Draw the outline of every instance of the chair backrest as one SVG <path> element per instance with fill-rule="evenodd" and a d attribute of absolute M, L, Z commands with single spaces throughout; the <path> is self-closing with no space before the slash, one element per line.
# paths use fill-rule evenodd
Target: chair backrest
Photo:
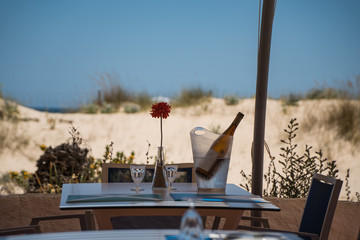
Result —
<path fill-rule="evenodd" d="M 123 216 L 119 217 L 115 216 L 111 218 L 111 222 L 113 229 L 177 229 L 180 227 L 181 217 L 183 216 Z M 130 164 L 108 163 L 104 163 L 102 166 L 102 183 L 111 182 L 132 182 L 130 171 Z M 194 163 L 181 163 L 177 164 L 175 163 L 178 167 L 178 173 L 175 182 L 195 182 Z M 146 165 L 146 170 L 144 180 L 144 182 L 152 182 L 154 171 L 154 165 Z"/>
<path fill-rule="evenodd" d="M 95 224 L 95 220 L 94 215 L 92 211 L 85 211 L 85 213 L 84 214 L 80 214 L 60 215 L 50 216 L 38 217 L 33 217 L 30 223 L 30 226 L 39 226 L 40 222 L 45 221 L 51 221 L 69 219 L 79 219 L 80 223 L 81 230 L 84 231 L 96 230 Z"/>
<path fill-rule="evenodd" d="M 132 182 L 130 171 L 130 164 L 108 163 L 103 163 L 102 166 L 102 183 L 113 182 Z M 194 163 L 178 163 L 178 173 L 175 182 L 196 182 L 195 174 L 194 169 Z M 152 182 L 154 171 L 154 165 L 146 165 L 146 170 L 144 180 L 144 182 Z"/>
<path fill-rule="evenodd" d="M 303 214 L 299 230 L 299 232 L 303 232 L 317 234 L 320 240 L 324 240 L 328 238 L 329 233 L 339 196 L 342 185 L 342 181 L 331 177 L 315 173 L 313 177 L 312 181 L 307 198 Z"/>

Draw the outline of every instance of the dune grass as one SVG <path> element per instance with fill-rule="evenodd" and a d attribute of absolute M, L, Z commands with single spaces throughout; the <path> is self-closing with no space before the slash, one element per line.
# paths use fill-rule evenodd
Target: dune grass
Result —
<path fill-rule="evenodd" d="M 212 92 L 210 91 L 206 91 L 200 87 L 195 87 L 193 88 L 186 88 L 182 89 L 180 93 L 171 100 L 171 105 L 175 107 L 186 107 L 200 104 L 209 100 L 212 96 Z"/>
<path fill-rule="evenodd" d="M 224 96 L 224 100 L 226 105 L 230 106 L 237 105 L 239 102 L 239 98 L 238 96 L 233 94 L 234 95 L 228 95 Z"/>
<path fill-rule="evenodd" d="M 96 77 L 92 78 L 98 85 L 99 89 L 96 94 L 89 103 L 81 107 L 81 111 L 87 113 L 111 113 L 118 112 L 120 108 L 124 108 L 124 112 L 129 113 L 134 113 L 139 111 L 144 110 L 150 107 L 152 103 L 152 99 L 150 95 L 146 92 L 142 92 L 138 93 L 124 88 L 121 84 L 119 75 L 113 73 L 109 73 L 107 72 L 103 74 L 98 74 Z"/>
<path fill-rule="evenodd" d="M 24 135 L 19 129 L 19 121 L 25 119 L 20 119 L 19 114 L 18 108 L 16 103 L 8 100 L 0 98 L 0 151 L 5 149 L 18 150 L 24 147 L 29 144 L 29 138 Z"/>
<path fill-rule="evenodd" d="M 321 113 L 322 117 L 313 117 L 320 114 L 311 112 L 303 124 L 304 131 L 310 131 L 314 128 L 324 126 L 337 129 L 339 136 L 358 145 L 360 141 L 360 74 L 352 79 L 342 82 L 341 86 L 333 87 L 325 86 L 314 88 L 303 94 L 299 93 L 291 93 L 280 98 L 282 101 L 283 111 L 286 115 L 289 107 L 296 106 L 300 100 L 337 99 L 332 106 L 325 110 Z M 120 83 L 120 77 L 116 74 L 105 73 L 98 75 L 95 79 L 100 88 L 97 94 L 90 103 L 82 107 L 82 112 L 91 113 L 111 113 L 121 111 L 128 113 L 134 113 L 148 109 L 154 101 L 152 97 L 146 92 L 138 93 L 124 88 Z M 200 87 L 186 88 L 181 90 L 179 94 L 170 99 L 170 104 L 174 107 L 186 107 L 203 104 L 208 101 L 212 96 L 212 92 L 204 90 Z M 228 95 L 224 97 L 225 105 L 237 105 L 239 101 L 238 97 L 234 95 Z"/>
<path fill-rule="evenodd" d="M 151 97 L 147 92 L 137 92 L 124 88 L 121 84 L 120 78 L 117 74 L 111 73 L 105 73 L 103 74 L 99 74 L 93 78 L 98 85 L 99 89 L 96 94 L 89 103 L 81 107 L 81 111 L 85 113 L 110 113 L 117 112 L 122 110 L 126 113 L 134 113 L 148 109 L 157 99 Z M 181 90 L 179 94 L 170 99 L 170 102 L 173 107 L 186 107 L 200 104 L 209 100 L 212 96 L 212 92 L 203 90 L 201 87 L 196 87 L 192 88 L 185 88 Z"/>
<path fill-rule="evenodd" d="M 322 110 L 321 112 L 310 112 L 304 123 L 305 128 L 303 129 L 309 132 L 313 129 L 323 126 L 330 128 L 336 129 L 338 136 L 355 144 L 360 144 L 360 74 L 352 79 L 343 82 L 341 86 L 337 89 L 331 88 L 326 88 L 315 90 L 311 90 L 308 94 L 312 97 L 309 99 L 335 99 L 330 107 Z"/>

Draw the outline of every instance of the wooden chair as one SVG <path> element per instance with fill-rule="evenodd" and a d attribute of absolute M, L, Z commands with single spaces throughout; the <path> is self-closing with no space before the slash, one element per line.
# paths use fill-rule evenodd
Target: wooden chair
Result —
<path fill-rule="evenodd" d="M 130 171 L 130 164 L 108 163 L 104 163 L 102 166 L 102 183 L 113 182 L 132 182 Z M 178 176 L 174 182 L 196 182 L 194 167 L 194 163 L 178 163 Z M 152 182 L 154 171 L 154 165 L 147 165 L 144 180 L 143 182 Z"/>
<path fill-rule="evenodd" d="M 302 218 L 298 232 L 292 232 L 300 236 L 305 239 L 315 239 L 324 240 L 328 239 L 329 234 L 332 222 L 342 185 L 342 181 L 331 177 L 315 173 L 312 180 L 305 206 Z M 266 231 L 291 232 L 290 231 L 277 230 L 266 228 L 259 228 L 239 225 L 238 229 Z"/>

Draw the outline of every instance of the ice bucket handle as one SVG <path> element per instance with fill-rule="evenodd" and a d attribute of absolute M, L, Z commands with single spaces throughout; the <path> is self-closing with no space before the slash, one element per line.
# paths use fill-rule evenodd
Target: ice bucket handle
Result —
<path fill-rule="evenodd" d="M 205 157 L 205 156 L 209 150 L 209 149 L 214 142 L 220 135 L 210 131 L 210 130 L 206 129 L 202 127 L 196 127 L 190 131 L 191 143 L 194 158 L 195 157 L 201 157 L 199 158 Z"/>
<path fill-rule="evenodd" d="M 190 131 L 190 135 L 193 136 L 198 136 L 213 135 L 218 135 L 210 131 L 209 130 L 202 127 L 196 127 L 194 128 Z"/>

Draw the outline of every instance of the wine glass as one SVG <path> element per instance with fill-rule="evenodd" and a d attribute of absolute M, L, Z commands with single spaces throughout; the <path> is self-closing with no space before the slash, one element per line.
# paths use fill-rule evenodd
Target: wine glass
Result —
<path fill-rule="evenodd" d="M 144 164 L 131 164 L 130 166 L 130 170 L 132 179 L 136 185 L 136 188 L 130 190 L 138 192 L 141 191 L 145 190 L 142 188 L 140 188 L 140 183 L 143 181 L 145 174 L 146 165 Z"/>
<path fill-rule="evenodd" d="M 204 228 L 203 224 L 202 219 L 195 209 L 193 200 L 189 198 L 190 204 L 190 206 L 188 210 L 183 215 L 181 220 L 179 240 L 202 240 L 204 239 L 203 228 Z"/>
<path fill-rule="evenodd" d="M 166 165 L 165 168 L 165 173 L 166 179 L 168 183 L 168 187 L 170 190 L 174 190 L 177 188 L 172 187 L 172 184 L 175 180 L 177 176 L 178 166 L 179 165 Z"/>

